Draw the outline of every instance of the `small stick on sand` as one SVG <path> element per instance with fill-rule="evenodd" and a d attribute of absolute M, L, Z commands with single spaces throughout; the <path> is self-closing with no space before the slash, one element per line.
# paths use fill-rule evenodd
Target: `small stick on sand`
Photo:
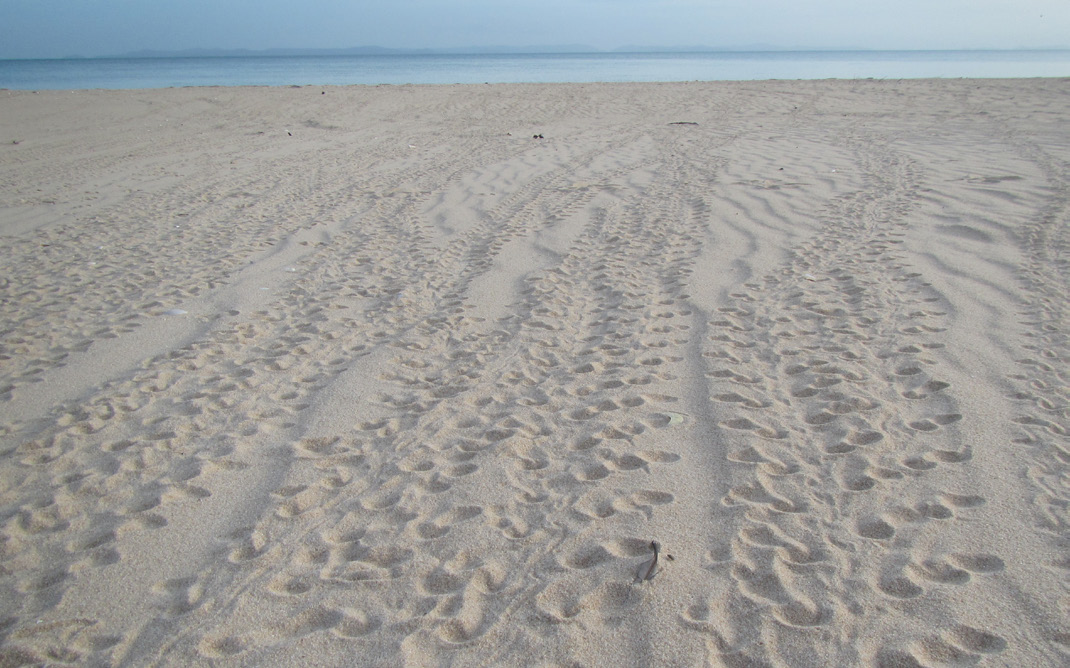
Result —
<path fill-rule="evenodd" d="M 657 567 L 660 545 L 656 541 L 652 541 L 649 546 L 653 551 L 653 557 L 649 560 L 641 565 L 638 571 L 635 582 L 641 582 L 652 579 L 657 574 Z"/>

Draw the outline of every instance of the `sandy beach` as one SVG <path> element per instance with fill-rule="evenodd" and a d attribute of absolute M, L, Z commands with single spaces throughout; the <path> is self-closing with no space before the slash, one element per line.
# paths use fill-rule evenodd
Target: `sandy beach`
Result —
<path fill-rule="evenodd" d="M 1067 666 L 1070 649 L 1070 79 L 1025 79 L 169 89 L 118 91 L 0 91 L 0 666 Z"/>

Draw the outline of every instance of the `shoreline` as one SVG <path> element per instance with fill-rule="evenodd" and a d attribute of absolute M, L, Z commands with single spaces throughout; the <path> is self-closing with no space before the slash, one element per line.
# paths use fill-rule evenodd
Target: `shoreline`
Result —
<path fill-rule="evenodd" d="M 215 91 L 258 91 L 263 92 L 310 89 L 321 91 L 367 91 L 379 89 L 443 89 L 469 88 L 478 89 L 495 88 L 500 89 L 538 87 L 548 88 L 617 87 L 638 87 L 681 86 L 704 87 L 762 85 L 774 86 L 795 85 L 851 85 L 886 84 L 891 85 L 914 84 L 939 86 L 943 84 L 999 84 L 1062 83 L 1070 81 L 1070 75 L 1063 76 L 1007 77 L 921 77 L 881 78 L 877 77 L 804 79 L 778 78 L 749 80 L 623 81 L 561 82 L 529 82 L 435 83 L 319 84 L 181 85 L 152 88 L 70 88 L 60 89 L 0 88 L 0 93 L 15 96 L 49 94 L 115 94 L 164 93 L 182 91 L 204 92 Z"/>

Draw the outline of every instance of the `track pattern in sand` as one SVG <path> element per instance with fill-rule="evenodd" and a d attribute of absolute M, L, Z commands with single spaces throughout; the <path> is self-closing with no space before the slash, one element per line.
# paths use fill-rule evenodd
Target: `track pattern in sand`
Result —
<path fill-rule="evenodd" d="M 20 144 L 0 150 L 0 203 L 7 212 L 0 284 L 0 663 L 116 665 L 286 665 L 311 656 L 324 665 L 366 664 L 841 665 L 1057 665 L 1067 658 L 1066 301 L 1067 156 L 1066 82 L 813 82 L 793 83 L 233 90 L 93 93 L 38 120 Z M 975 367 L 975 309 L 999 322 L 980 348 L 991 366 Z M 660 570 L 650 582 L 633 582 L 654 538 L 664 546 Z M 34 105 L 29 93 L 3 99 L 12 119 Z M 1015 174 L 964 171 L 987 155 Z M 92 130 L 107 117 L 119 117 L 129 132 Z"/>

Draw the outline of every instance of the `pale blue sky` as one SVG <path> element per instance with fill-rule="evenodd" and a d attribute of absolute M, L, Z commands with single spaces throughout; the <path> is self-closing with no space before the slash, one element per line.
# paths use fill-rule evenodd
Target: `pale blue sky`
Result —
<path fill-rule="evenodd" d="M 197 48 L 341 48 L 370 45 L 411 48 L 504 45 L 508 46 L 581 44 L 603 49 L 632 45 L 737 47 L 757 44 L 783 47 L 921 49 L 1070 47 L 1070 0 L 673 0 L 228 0 L 0 0 L 0 58 L 18 58 L 109 55 L 144 49 L 171 50 Z"/>

